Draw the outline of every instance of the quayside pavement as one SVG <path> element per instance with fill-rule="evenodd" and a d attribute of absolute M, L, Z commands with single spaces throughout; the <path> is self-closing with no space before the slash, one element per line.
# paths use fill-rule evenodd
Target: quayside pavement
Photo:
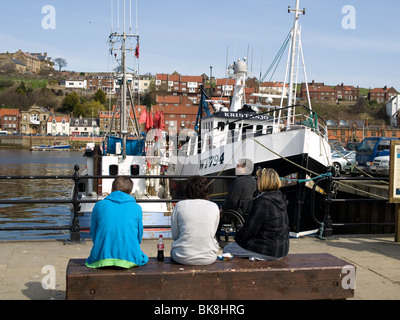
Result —
<path fill-rule="evenodd" d="M 93 244 L 88 240 L 83 244 L 76 244 L 64 245 L 64 242 L 55 240 L 47 241 L 6 241 L 0 242 L 0 300 L 65 300 L 66 276 L 66 267 L 70 258 L 87 258 Z M 329 253 L 356 265 L 356 279 L 355 300 L 400 300 L 400 244 L 394 242 L 394 235 L 347 235 L 338 237 L 334 240 L 320 240 L 310 236 L 290 240 L 290 253 Z M 156 245 L 158 240 L 143 240 L 142 249 L 149 256 L 156 256 L 157 252 Z M 165 254 L 169 255 L 171 240 L 165 239 Z"/>

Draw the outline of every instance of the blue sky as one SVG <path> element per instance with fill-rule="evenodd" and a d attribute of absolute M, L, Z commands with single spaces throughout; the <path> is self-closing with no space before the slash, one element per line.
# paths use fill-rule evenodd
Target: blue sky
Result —
<path fill-rule="evenodd" d="M 249 67 L 257 78 L 267 70 L 293 24 L 293 14 L 287 14 L 287 6 L 295 7 L 295 0 L 200 0 L 138 0 L 138 15 L 137 24 L 140 37 L 139 73 L 171 73 L 176 71 L 184 75 L 194 75 L 209 74 L 211 64 L 215 76 L 224 78 L 227 50 L 230 64 L 234 59 L 246 56 L 249 47 Z M 400 91 L 399 64 L 400 50 L 398 14 L 400 7 L 399 0 L 376 1 L 370 0 L 300 0 L 300 8 L 306 7 L 306 15 L 301 17 L 303 48 L 308 79 L 331 85 L 342 83 L 362 87 L 375 87 L 392 86 Z M 111 28 L 111 0 L 44 0 L 16 0 L 0 2 L 0 52 L 14 52 L 19 49 L 29 52 L 46 52 L 53 58 L 62 57 L 68 61 L 67 70 L 91 72 L 109 72 L 116 65 L 109 53 L 107 41 Z M 41 11 L 46 4 L 55 7 L 55 29 L 43 29 L 41 20 L 47 15 Z M 355 28 L 343 29 L 343 21 L 349 22 L 349 13 L 342 13 L 342 8 L 350 4 L 356 12 L 351 22 L 355 22 Z M 282 81 L 284 76 L 286 53 L 272 80 Z M 117 27 L 117 0 L 113 0 L 114 32 Z M 136 23 L 135 0 L 132 0 L 132 25 L 135 30 Z M 131 67 L 137 65 L 131 55 L 128 61 Z M 123 18 L 120 12 L 120 31 Z M 121 9 L 124 0 L 119 0 Z M 125 0 L 128 8 L 131 1 Z M 126 18 L 129 28 L 129 13 Z M 304 80 L 302 74 L 299 79 Z"/>

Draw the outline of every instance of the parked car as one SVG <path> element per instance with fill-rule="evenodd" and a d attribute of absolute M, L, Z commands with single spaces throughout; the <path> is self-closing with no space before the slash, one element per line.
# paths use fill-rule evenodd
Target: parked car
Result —
<path fill-rule="evenodd" d="M 370 168 L 373 175 L 378 175 L 389 176 L 389 168 L 390 156 L 380 156 L 375 158 L 374 157 L 373 163 Z"/>
<path fill-rule="evenodd" d="M 343 152 L 339 152 L 332 154 L 332 163 L 338 173 L 345 173 L 344 167 L 348 164 L 347 163 L 351 161 L 355 162 L 356 153 L 353 151 L 345 151 Z"/>
<path fill-rule="evenodd" d="M 356 151 L 358 146 L 361 143 L 359 142 L 348 142 L 346 145 L 345 149 L 349 151 Z"/>

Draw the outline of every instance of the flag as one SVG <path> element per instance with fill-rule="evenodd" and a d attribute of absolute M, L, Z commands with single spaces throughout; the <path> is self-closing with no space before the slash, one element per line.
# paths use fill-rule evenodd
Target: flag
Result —
<path fill-rule="evenodd" d="M 159 128 L 160 120 L 160 111 L 157 111 L 154 115 L 154 126 L 155 128 Z"/>
<path fill-rule="evenodd" d="M 138 60 L 139 58 L 139 42 L 137 42 L 137 45 L 135 51 L 135 56 Z"/>
<path fill-rule="evenodd" d="M 160 113 L 159 128 L 162 130 L 164 130 L 165 126 L 164 119 L 164 115 L 162 111 Z"/>
<path fill-rule="evenodd" d="M 152 128 L 153 128 L 153 115 L 150 111 L 147 115 L 146 121 L 146 125 L 145 129 L 148 130 Z"/>
<path fill-rule="evenodd" d="M 146 123 L 147 113 L 146 109 L 144 109 L 140 116 L 139 121 L 139 123 Z"/>

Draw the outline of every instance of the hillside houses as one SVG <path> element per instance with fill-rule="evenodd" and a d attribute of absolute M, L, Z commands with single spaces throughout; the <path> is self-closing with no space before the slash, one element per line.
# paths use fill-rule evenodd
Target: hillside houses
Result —
<path fill-rule="evenodd" d="M 37 74 L 44 70 L 54 70 L 54 62 L 52 62 L 50 57 L 48 57 L 46 52 L 42 53 L 33 53 L 23 52 L 19 50 L 14 53 L 0 53 L 0 72 L 11 72 L 15 70 L 20 73 L 28 73 Z"/>
<path fill-rule="evenodd" d="M 370 100 L 376 100 L 379 102 L 386 102 L 398 94 L 397 90 L 393 88 L 394 87 L 389 88 L 386 86 L 382 88 L 375 88 L 369 91 L 368 98 Z"/>
<path fill-rule="evenodd" d="M 350 101 L 356 101 L 360 96 L 359 88 L 350 85 L 346 85 L 342 84 L 334 86 L 328 86 L 323 83 L 318 83 L 313 81 L 307 84 L 310 96 L 311 101 L 337 101 L 341 100 Z M 301 95 L 300 95 L 302 99 L 307 99 L 307 87 L 305 83 L 302 83 L 301 86 Z"/>

